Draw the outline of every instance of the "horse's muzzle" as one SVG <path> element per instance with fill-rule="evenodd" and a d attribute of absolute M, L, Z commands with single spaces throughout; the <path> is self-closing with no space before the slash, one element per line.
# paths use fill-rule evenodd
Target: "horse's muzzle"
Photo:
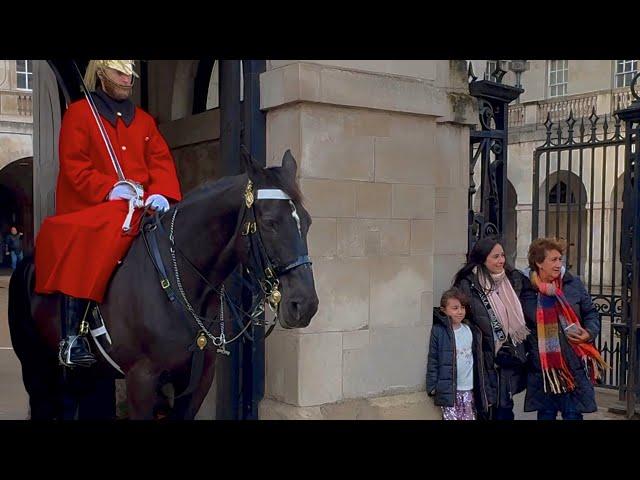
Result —
<path fill-rule="evenodd" d="M 281 309 L 286 310 L 281 312 L 280 321 L 282 327 L 286 329 L 299 328 L 307 327 L 318 309 L 318 299 L 314 291 L 314 295 L 311 298 L 300 301 L 291 301 L 281 305 Z"/>
<path fill-rule="evenodd" d="M 280 305 L 279 319 L 282 327 L 286 329 L 299 328 L 307 327 L 318 310 L 318 306 L 319 302 L 315 287 L 312 269 L 309 265 L 305 265 L 292 270 L 280 278 L 282 290 L 282 301 Z"/>

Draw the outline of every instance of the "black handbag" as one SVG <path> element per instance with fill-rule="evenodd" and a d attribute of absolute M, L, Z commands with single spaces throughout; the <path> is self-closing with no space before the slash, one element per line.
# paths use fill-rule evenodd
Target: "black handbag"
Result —
<path fill-rule="evenodd" d="M 512 342 L 509 338 L 501 347 L 495 356 L 495 363 L 502 368 L 522 368 L 527 362 L 527 357 L 523 342 L 516 346 Z"/>

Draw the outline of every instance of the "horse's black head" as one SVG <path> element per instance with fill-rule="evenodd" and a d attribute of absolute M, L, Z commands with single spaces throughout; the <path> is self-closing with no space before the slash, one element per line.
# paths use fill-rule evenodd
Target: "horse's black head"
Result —
<path fill-rule="evenodd" d="M 253 184 L 254 200 L 254 209 L 257 227 L 255 235 L 262 243 L 266 254 L 276 272 L 282 297 L 279 308 L 279 321 L 284 328 L 302 328 L 307 327 L 318 308 L 318 302 L 311 265 L 304 260 L 308 260 L 307 235 L 312 219 L 302 204 L 302 196 L 296 181 L 297 163 L 288 149 L 284 155 L 281 167 L 261 168 L 247 155 L 243 155 L 248 175 Z M 278 191 L 285 192 L 282 196 Z"/>

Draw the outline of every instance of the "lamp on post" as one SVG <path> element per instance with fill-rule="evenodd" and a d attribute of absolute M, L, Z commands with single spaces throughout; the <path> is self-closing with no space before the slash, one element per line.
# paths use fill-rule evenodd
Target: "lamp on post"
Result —
<path fill-rule="evenodd" d="M 523 72 L 528 71 L 530 66 L 528 60 L 511 60 L 508 64 L 509 70 L 514 72 L 516 76 L 516 81 L 515 86 L 522 89 L 521 80 L 521 76 Z"/>
<path fill-rule="evenodd" d="M 500 84 L 502 83 L 502 79 L 507 72 L 508 71 L 504 69 L 507 65 L 507 61 L 503 60 L 490 60 L 487 64 L 487 68 L 484 75 L 484 80 L 488 80 Z"/>
<path fill-rule="evenodd" d="M 468 204 L 468 251 L 470 252 L 477 241 L 486 236 L 504 233 L 506 226 L 505 201 L 507 188 L 508 124 L 509 104 L 524 91 L 520 88 L 502 83 L 509 62 L 505 60 L 487 60 L 483 81 L 474 74 L 470 63 L 468 73 L 470 95 L 477 99 L 478 109 L 478 127 L 470 131 L 470 158 Z M 479 183 L 475 174 L 476 165 L 480 168 L 480 179 Z M 478 205 L 476 194 L 480 196 Z"/>

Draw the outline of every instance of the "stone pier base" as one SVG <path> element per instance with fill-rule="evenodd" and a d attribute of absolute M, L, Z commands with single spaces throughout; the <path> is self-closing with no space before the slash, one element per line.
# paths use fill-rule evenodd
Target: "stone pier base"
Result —
<path fill-rule="evenodd" d="M 349 400 L 319 406 L 307 407 L 300 407 L 265 398 L 261 403 L 259 409 L 259 419 L 264 420 L 441 420 L 441 412 L 427 396 L 424 391 L 405 394 Z"/>

